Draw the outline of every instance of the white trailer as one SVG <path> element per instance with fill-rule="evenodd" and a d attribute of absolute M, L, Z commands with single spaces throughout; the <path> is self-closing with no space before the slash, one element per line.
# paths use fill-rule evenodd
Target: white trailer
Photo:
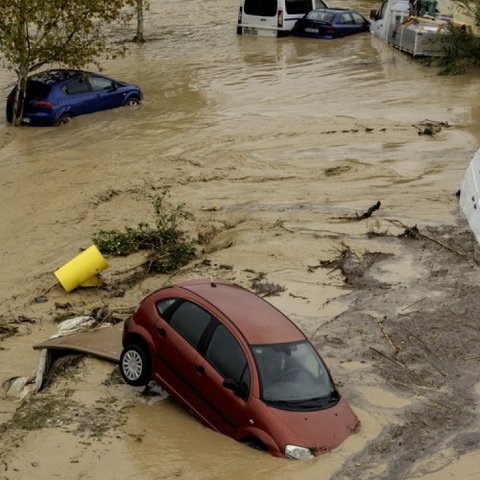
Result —
<path fill-rule="evenodd" d="M 373 35 L 384 40 L 391 45 L 414 56 L 443 56 L 442 37 L 449 34 L 449 25 L 453 23 L 457 26 L 463 26 L 453 21 L 452 15 L 445 15 L 438 11 L 439 5 L 436 0 L 383 0 L 379 10 L 371 10 L 370 15 L 371 22 L 370 30 Z M 471 28 L 463 25 L 464 28 Z"/>

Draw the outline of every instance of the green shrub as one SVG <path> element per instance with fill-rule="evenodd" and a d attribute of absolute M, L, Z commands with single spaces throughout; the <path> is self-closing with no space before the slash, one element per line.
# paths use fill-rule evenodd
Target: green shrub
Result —
<path fill-rule="evenodd" d="M 191 215 L 185 211 L 184 204 L 178 205 L 170 212 L 164 202 L 168 192 L 164 192 L 154 199 L 153 205 L 156 218 L 155 225 L 151 226 L 147 223 L 139 223 L 136 228 L 126 227 L 122 230 L 99 231 L 93 235 L 92 240 L 102 253 L 119 256 L 124 256 L 137 251 L 143 250 L 149 252 L 146 270 L 161 273 L 169 273 L 183 266 L 195 257 L 195 250 L 192 242 L 187 240 L 184 233 L 179 227 L 178 223 L 181 218 L 187 218 Z"/>
<path fill-rule="evenodd" d="M 443 49 L 445 55 L 439 59 L 439 65 L 443 68 L 439 73 L 444 75 L 464 73 L 470 67 L 480 65 L 480 38 L 473 35 L 465 29 L 451 24 L 449 27 L 449 35 L 443 36 L 442 41 Z"/>

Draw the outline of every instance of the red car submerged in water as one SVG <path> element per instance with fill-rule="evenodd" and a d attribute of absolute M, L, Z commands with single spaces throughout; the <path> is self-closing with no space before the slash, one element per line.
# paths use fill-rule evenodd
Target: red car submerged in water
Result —
<path fill-rule="evenodd" d="M 279 457 L 306 459 L 336 447 L 360 428 L 359 420 L 336 388 L 329 372 L 316 350 L 297 326 L 272 305 L 255 294 L 235 284 L 223 281 L 197 280 L 182 283 L 156 291 L 142 300 L 135 313 L 125 323 L 120 368 L 123 377 L 131 386 L 143 386 L 154 380 L 209 427 L 235 439 L 268 451 Z"/>

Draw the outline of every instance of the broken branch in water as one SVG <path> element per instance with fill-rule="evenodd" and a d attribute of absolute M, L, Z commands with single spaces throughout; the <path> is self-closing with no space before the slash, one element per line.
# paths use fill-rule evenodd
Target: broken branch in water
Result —
<path fill-rule="evenodd" d="M 399 236 L 406 236 L 404 237 L 414 238 L 418 236 L 433 242 L 442 247 L 460 256 L 467 256 L 467 253 L 459 251 L 447 245 L 442 242 L 431 237 L 419 231 L 416 225 L 413 227 L 409 227 L 398 220 L 387 219 L 385 220 L 394 225 L 405 229 L 404 233 Z"/>
<path fill-rule="evenodd" d="M 418 335 L 406 328 L 403 329 L 407 332 L 407 333 L 409 337 L 413 337 L 421 343 L 425 351 L 429 354 L 437 359 L 437 362 L 432 362 L 431 365 L 434 369 L 444 377 L 448 376 L 448 374 L 442 371 L 436 364 L 437 363 L 441 362 L 442 359 L 432 351 L 425 341 Z"/>
<path fill-rule="evenodd" d="M 438 393 L 438 388 L 436 389 L 428 387 L 415 384 L 408 384 L 397 381 L 391 380 L 393 379 L 388 379 L 387 382 L 393 385 L 400 386 L 409 389 L 425 391 Z"/>
<path fill-rule="evenodd" d="M 420 233 L 419 234 L 420 236 L 433 242 L 439 245 L 444 248 L 453 252 L 460 256 L 464 256 L 468 255 L 464 252 L 461 252 L 452 248 L 445 244 L 427 235 Z"/>
<path fill-rule="evenodd" d="M 477 355 L 473 355 L 463 356 L 464 361 L 465 360 L 480 360 L 480 354 L 475 354 Z"/>
<path fill-rule="evenodd" d="M 445 408 L 449 410 L 453 410 L 451 409 L 453 408 L 441 402 L 435 400 L 429 399 L 428 400 L 435 405 L 437 405 L 441 407 Z"/>
<path fill-rule="evenodd" d="M 381 205 L 381 203 L 382 202 L 378 201 L 365 212 L 361 215 L 356 214 L 356 218 L 359 220 L 366 219 L 364 218 L 369 218 L 373 213 L 375 211 L 379 209 Z"/>
<path fill-rule="evenodd" d="M 442 122 L 431 120 L 426 119 L 417 125 L 413 125 L 418 131 L 418 135 L 428 135 L 432 136 L 440 132 L 444 128 L 450 128 L 449 122 Z"/>
<path fill-rule="evenodd" d="M 285 288 L 280 286 L 275 287 L 277 288 L 272 289 L 272 290 L 261 294 L 260 296 L 263 298 L 270 296 L 276 295 L 285 291 Z"/>
<path fill-rule="evenodd" d="M 355 124 L 365 129 L 366 132 L 370 132 L 374 130 L 374 129 L 370 127 L 367 127 L 364 125 L 356 123 L 358 124 Z"/>
<path fill-rule="evenodd" d="M 383 324 L 383 320 L 376 319 L 377 323 L 381 329 L 382 333 L 390 345 L 393 351 L 395 357 L 396 356 L 397 356 L 400 350 L 399 346 L 394 344 L 390 336 L 386 331 Z"/>
<path fill-rule="evenodd" d="M 378 350 L 373 347 L 369 347 L 370 349 L 371 350 L 377 354 L 383 357 L 399 366 L 403 367 L 406 365 L 401 362 L 389 356 Z"/>
<path fill-rule="evenodd" d="M 337 219 L 343 220 L 356 221 L 360 221 L 364 219 L 368 218 L 372 216 L 373 212 L 379 209 L 381 205 L 381 201 L 377 201 L 377 202 L 360 215 L 356 212 L 354 217 L 337 217 Z"/>
<path fill-rule="evenodd" d="M 294 233 L 294 231 L 286 227 L 285 228 L 284 222 L 285 224 L 285 220 L 282 220 L 278 219 L 273 226 L 274 227 L 272 228 L 279 227 L 288 232 L 293 233 Z"/>

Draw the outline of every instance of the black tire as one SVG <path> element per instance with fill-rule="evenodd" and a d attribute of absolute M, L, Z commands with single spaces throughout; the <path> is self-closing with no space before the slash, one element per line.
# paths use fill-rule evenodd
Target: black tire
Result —
<path fill-rule="evenodd" d="M 243 440 L 242 442 L 244 443 L 249 447 L 255 450 L 266 452 L 268 451 L 268 449 L 263 442 L 262 442 L 258 439 L 254 437 L 250 437 L 248 438 Z"/>
<path fill-rule="evenodd" d="M 73 115 L 68 113 L 66 113 L 62 115 L 58 121 L 57 120 L 56 126 L 66 125 L 70 123 L 72 121 L 73 117 Z"/>
<path fill-rule="evenodd" d="M 145 352 L 144 348 L 137 344 L 130 344 L 125 346 L 122 352 L 119 365 L 120 371 L 126 383 L 132 386 L 144 386 L 148 384 L 150 380 L 150 360 L 147 353 Z"/>
<path fill-rule="evenodd" d="M 131 97 L 130 97 L 126 100 L 125 105 L 127 107 L 131 107 L 136 106 L 140 104 L 140 100 L 137 97 L 133 96 Z"/>

